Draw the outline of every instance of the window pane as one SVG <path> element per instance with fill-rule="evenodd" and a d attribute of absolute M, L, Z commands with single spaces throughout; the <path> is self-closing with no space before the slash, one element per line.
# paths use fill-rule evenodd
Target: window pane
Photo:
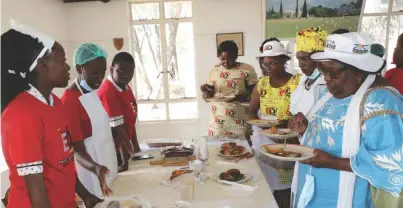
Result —
<path fill-rule="evenodd" d="M 397 43 L 398 36 L 403 33 L 403 15 L 399 15 L 401 16 L 392 16 L 391 19 L 390 30 L 388 48 L 388 53 L 387 62 L 388 66 L 387 69 L 389 69 L 395 67 L 395 65 L 393 64 L 391 64 L 393 60 L 393 53 Z"/>
<path fill-rule="evenodd" d="M 134 55 L 136 63 L 136 81 L 137 93 L 138 99 L 142 100 L 157 99 L 163 99 L 164 97 L 163 74 L 161 74 L 162 69 L 161 52 L 160 26 L 156 24 L 147 24 L 145 25 L 137 25 L 133 26 L 133 45 Z"/>
<path fill-rule="evenodd" d="M 159 3 L 146 3 L 144 4 L 131 4 L 132 18 L 132 20 L 145 20 L 158 19 L 160 18 L 159 11 Z"/>
<path fill-rule="evenodd" d="M 168 73 L 169 87 L 169 98 L 196 98 L 195 70 L 194 55 L 193 24 L 194 23 L 189 22 L 185 22 L 181 23 L 170 23 L 166 24 L 167 59 L 167 63 L 169 74 Z"/>
<path fill-rule="evenodd" d="M 388 12 L 388 4 L 389 0 L 366 0 L 365 5 L 364 13 L 377 13 Z"/>
<path fill-rule="evenodd" d="M 158 103 L 160 104 L 138 104 L 138 113 L 139 111 L 138 117 L 139 121 L 151 121 L 166 120 L 166 105 L 162 103 Z"/>
<path fill-rule="evenodd" d="M 169 106 L 170 115 L 170 119 L 174 120 L 185 119 L 192 119 L 197 118 L 198 115 L 197 114 L 198 111 L 196 102 L 184 102 L 182 103 L 170 103 Z"/>
<path fill-rule="evenodd" d="M 362 20 L 361 31 L 364 32 L 368 33 L 375 42 L 380 44 L 385 45 L 386 41 L 386 33 L 387 21 L 387 17 L 385 16 L 376 16 L 372 17 L 363 17 Z"/>
<path fill-rule="evenodd" d="M 393 0 L 393 4 L 392 9 L 394 11 L 402 11 L 403 9 L 403 0 Z"/>
<path fill-rule="evenodd" d="M 192 17 L 192 2 L 190 1 L 181 1 L 177 2 L 168 2 L 164 3 L 165 18 L 181 18 Z"/>

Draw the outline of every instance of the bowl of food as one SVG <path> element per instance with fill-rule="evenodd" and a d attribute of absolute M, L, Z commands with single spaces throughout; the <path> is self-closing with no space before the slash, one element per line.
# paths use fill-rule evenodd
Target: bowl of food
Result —
<path fill-rule="evenodd" d="M 288 161 L 301 161 L 309 159 L 315 156 L 314 151 L 312 148 L 300 145 L 288 144 L 287 144 L 284 149 L 284 144 L 272 144 L 268 145 L 265 145 L 261 147 L 260 151 L 265 155 L 269 157 L 277 160 Z"/>

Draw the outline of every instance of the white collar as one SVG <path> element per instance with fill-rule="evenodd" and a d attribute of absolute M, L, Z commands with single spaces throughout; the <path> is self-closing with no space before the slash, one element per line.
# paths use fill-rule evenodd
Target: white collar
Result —
<path fill-rule="evenodd" d="M 316 83 L 318 84 L 316 85 L 326 85 L 326 80 L 325 82 L 324 77 L 322 73 L 315 82 Z"/>
<path fill-rule="evenodd" d="M 33 85 L 29 84 L 30 88 L 31 89 L 27 90 L 28 93 L 36 98 L 47 105 L 51 106 L 55 106 L 54 103 L 52 95 L 50 95 L 49 100 L 49 104 L 47 101 L 44 97 Z"/>
<path fill-rule="evenodd" d="M 312 86 L 321 85 L 326 85 L 326 80 L 325 82 L 324 77 L 322 74 L 320 75 L 319 76 L 312 85 Z M 302 77 L 300 83 L 305 83 L 305 81 L 309 79 L 305 74 L 302 74 Z"/>
<path fill-rule="evenodd" d="M 123 89 L 116 84 L 111 75 L 108 75 L 108 79 L 115 87 L 119 92 L 121 92 L 128 89 L 128 87 L 125 87 L 127 88 L 123 90 Z"/>

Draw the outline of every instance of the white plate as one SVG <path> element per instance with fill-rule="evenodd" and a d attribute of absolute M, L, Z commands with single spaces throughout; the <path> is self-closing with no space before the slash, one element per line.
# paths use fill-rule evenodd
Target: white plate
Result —
<path fill-rule="evenodd" d="M 211 177 L 214 180 L 218 182 L 222 179 L 219 178 L 219 176 L 221 173 L 226 171 L 230 169 L 239 169 L 242 174 L 244 174 L 244 179 L 239 181 L 232 181 L 230 182 L 239 183 L 244 183 L 248 181 L 252 178 L 252 175 L 245 169 L 241 169 L 234 167 L 235 168 L 224 169 L 226 170 L 216 171 L 212 172 Z"/>
<path fill-rule="evenodd" d="M 256 119 L 254 120 L 250 120 L 246 122 L 252 125 L 255 125 L 259 127 L 266 128 L 271 127 L 277 124 L 277 121 L 270 120 L 266 120 Z"/>
<path fill-rule="evenodd" d="M 286 151 L 290 151 L 302 154 L 302 156 L 300 157 L 284 157 L 275 155 L 267 152 L 263 145 L 260 149 L 260 150 L 262 153 L 269 157 L 277 160 L 286 161 L 301 161 L 309 159 L 315 156 L 314 152 L 313 154 L 314 149 L 304 146 L 301 145 L 287 144 L 285 150 Z M 264 146 L 269 146 L 273 148 L 283 148 L 284 144 L 272 144 L 270 145 L 266 145 Z"/>
<path fill-rule="evenodd" d="M 271 129 L 266 129 L 268 130 L 263 130 L 260 132 L 261 134 L 270 138 L 278 140 L 282 140 L 292 138 L 298 137 L 299 134 L 297 132 L 293 131 L 290 129 L 279 129 L 277 130 L 288 134 L 284 135 L 276 134 L 271 133 Z"/>
<path fill-rule="evenodd" d="M 234 157 L 238 157 L 244 155 L 248 153 L 248 150 L 246 148 L 245 146 L 245 149 L 240 154 L 234 155 L 225 155 L 221 153 L 221 149 L 220 147 L 217 153 L 217 155 L 224 157 L 231 157 L 229 158 Z"/>
<path fill-rule="evenodd" d="M 208 98 L 207 101 L 212 102 L 227 102 L 232 100 L 236 97 L 234 96 L 225 96 L 223 97 L 218 97 Z"/>
<path fill-rule="evenodd" d="M 250 103 L 245 102 L 243 103 L 239 103 L 240 105 L 244 107 L 249 108 L 250 104 Z"/>

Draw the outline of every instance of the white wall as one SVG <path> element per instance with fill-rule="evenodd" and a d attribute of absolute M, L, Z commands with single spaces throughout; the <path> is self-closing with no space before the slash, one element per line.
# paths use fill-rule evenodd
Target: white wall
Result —
<path fill-rule="evenodd" d="M 68 40 L 66 23 L 67 21 L 65 4 L 61 1 L 57 0 L 1 0 L 1 33 L 5 32 L 10 28 L 9 23 L 11 18 L 22 24 L 38 29 L 44 33 L 49 35 L 54 38 L 58 41 L 65 47 L 67 46 Z M 60 96 L 64 89 L 55 89 L 53 92 Z"/>
<path fill-rule="evenodd" d="M 128 5 L 127 0 L 114 0 L 106 4 L 101 2 L 73 3 L 65 4 L 58 0 L 2 0 L 2 32 L 6 31 L 8 24 L 8 19 L 12 17 L 23 23 L 34 27 L 53 36 L 62 43 L 66 51 L 68 62 L 72 66 L 72 58 L 75 47 L 84 42 L 92 42 L 97 43 L 104 47 L 109 54 L 108 64 L 117 52 L 113 45 L 113 38 L 124 38 L 125 43 L 122 51 L 130 51 Z M 239 61 L 249 63 L 256 67 L 256 72 L 261 73 L 255 57 L 258 53 L 258 47 L 263 37 L 262 18 L 262 0 L 194 0 L 194 22 L 196 57 L 196 78 L 197 85 L 204 84 L 211 67 L 217 63 L 215 38 L 217 33 L 238 32 L 244 32 L 244 40 L 245 56 L 239 58 Z M 199 107 L 199 120 L 191 122 L 179 122 L 144 124 L 139 124 L 137 129 L 139 139 L 143 139 L 155 137 L 173 137 L 206 135 L 211 106 L 203 101 L 199 95 L 198 101 Z M 72 78 L 76 77 L 75 68 L 71 69 Z M 61 95 L 63 90 L 55 90 L 56 95 Z"/>
<path fill-rule="evenodd" d="M 236 32 L 243 32 L 244 36 L 245 56 L 239 58 L 239 61 L 245 62 L 258 67 L 257 61 L 254 57 L 258 54 L 258 47 L 263 37 L 262 24 L 262 0 L 194 0 L 194 23 L 196 55 L 196 79 L 198 85 L 204 84 L 211 67 L 217 63 L 215 37 L 217 33 Z M 111 59 L 117 51 L 114 49 L 112 39 L 116 37 L 123 37 L 125 41 L 124 51 L 130 51 L 129 38 L 129 26 L 128 5 L 127 0 L 115 0 L 105 4 L 100 2 L 96 2 L 69 4 L 67 10 L 67 32 L 70 42 L 67 49 L 72 56 L 75 47 L 80 43 L 89 41 L 97 43 L 103 46 L 108 52 Z M 207 128 L 211 107 L 199 98 L 199 120 L 191 122 L 177 122 L 145 124 L 139 124 L 137 129 L 139 139 L 143 139 L 155 137 L 175 137 L 203 135 L 207 135 Z"/>
<path fill-rule="evenodd" d="M 197 81 L 199 85 L 205 84 L 209 71 L 213 65 L 217 64 L 218 60 L 216 56 L 216 33 L 244 32 L 244 56 L 238 58 L 238 61 L 247 63 L 253 65 L 258 73 L 261 73 L 258 62 L 255 58 L 258 54 L 258 48 L 263 39 L 262 16 L 262 0 L 195 0 L 194 5 L 194 15 L 196 58 Z M 207 104 L 201 99 L 198 99 L 200 123 L 197 130 L 203 135 L 207 135 L 207 127 L 211 112 L 211 105 Z"/>
<path fill-rule="evenodd" d="M 65 6 L 62 1 L 56 0 L 1 0 L 1 32 L 3 33 L 9 29 L 9 21 L 11 17 L 17 21 L 29 26 L 34 27 L 43 32 L 50 35 L 58 40 L 62 42 L 67 40 L 67 36 L 65 23 L 66 21 Z"/>

